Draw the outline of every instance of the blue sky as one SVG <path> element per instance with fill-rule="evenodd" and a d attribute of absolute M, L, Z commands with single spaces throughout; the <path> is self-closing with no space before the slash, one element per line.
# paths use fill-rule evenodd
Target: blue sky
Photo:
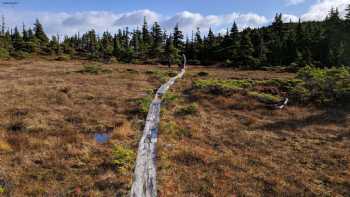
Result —
<path fill-rule="evenodd" d="M 295 21 L 300 18 L 303 20 L 320 20 L 324 18 L 328 10 L 332 7 L 338 7 L 343 15 L 346 4 L 350 4 L 350 0 L 214 0 L 173 0 L 169 1 L 159 0 L 65 0 L 52 0 L 48 1 L 40 0 L 15 0 L 19 1 L 19 5 L 13 6 L 6 6 L 2 4 L 0 8 L 0 14 L 5 15 L 8 26 L 12 26 L 19 25 L 23 23 L 32 24 L 35 18 L 39 18 L 43 23 L 49 34 L 54 34 L 59 32 L 65 34 L 72 34 L 93 28 L 100 32 L 107 30 L 111 31 L 128 26 L 134 28 L 140 25 L 144 16 L 146 16 L 150 23 L 157 21 L 169 32 L 176 22 L 187 34 L 199 26 L 204 33 L 211 27 L 216 32 L 222 32 L 235 21 L 238 23 L 241 29 L 247 27 L 257 27 L 270 24 L 275 14 L 279 12 L 284 13 L 284 21 Z M 16 1 L 14 0 L 1 0 L 4 1 Z"/>

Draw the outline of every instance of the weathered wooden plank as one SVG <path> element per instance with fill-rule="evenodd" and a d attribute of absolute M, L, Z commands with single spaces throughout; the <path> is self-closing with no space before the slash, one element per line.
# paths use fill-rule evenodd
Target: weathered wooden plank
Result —
<path fill-rule="evenodd" d="M 185 73 L 185 66 L 178 75 L 172 78 L 166 83 L 161 86 L 158 90 L 154 99 L 150 106 L 146 121 L 145 127 L 143 133 L 143 135 L 140 141 L 138 151 L 135 169 L 133 182 L 131 192 L 132 197 L 157 197 L 156 171 L 156 146 L 158 135 L 159 118 L 161 103 L 161 98 L 167 91 L 175 82 L 178 78 L 182 78 Z M 185 56 L 183 61 L 186 62 Z"/>

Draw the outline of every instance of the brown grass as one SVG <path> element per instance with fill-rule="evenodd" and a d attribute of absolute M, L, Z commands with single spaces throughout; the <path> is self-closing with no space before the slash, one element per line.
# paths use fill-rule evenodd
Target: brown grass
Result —
<path fill-rule="evenodd" d="M 191 80 L 202 78 L 231 79 L 264 79 L 279 78 L 283 79 L 292 78 L 294 74 L 262 71 L 237 71 L 225 69 L 201 68 L 197 67 L 189 70 L 184 80 L 176 84 L 173 91 L 182 92 L 182 96 L 164 109 L 161 122 L 172 122 L 173 127 L 161 127 L 160 131 L 158 172 L 159 176 L 159 190 L 160 196 L 301 196 L 347 196 L 350 192 L 350 119 L 349 110 L 343 109 L 317 109 L 313 107 L 289 106 L 283 110 L 272 110 L 268 109 L 254 99 L 237 93 L 229 96 L 212 95 L 197 91 L 189 91 L 192 86 Z M 198 113 L 191 116 L 176 116 L 177 109 L 188 105 L 194 102 L 198 103 Z M 184 135 L 180 138 L 172 135 L 169 128 L 186 129 L 191 135 Z M 200 76 L 198 72 L 205 72 L 209 74 Z"/>
<path fill-rule="evenodd" d="M 289 106 L 283 110 L 269 110 L 253 98 L 238 93 L 227 96 L 213 95 L 198 91 L 188 91 L 192 86 L 192 80 L 201 78 L 232 79 L 250 79 L 293 78 L 294 74 L 269 71 L 243 71 L 227 69 L 193 67 L 188 70 L 184 79 L 177 82 L 171 90 L 170 95 L 162 106 L 158 152 L 158 156 L 159 196 L 347 196 L 350 192 L 350 120 L 349 109 L 317 109 L 313 107 Z M 0 188 L 5 190 L 1 195 L 10 196 L 116 196 L 125 196 L 129 193 L 133 169 L 119 170 L 113 162 L 113 151 L 116 146 L 125 147 L 136 152 L 145 117 L 136 101 L 147 96 L 160 85 L 165 76 L 160 76 L 158 72 L 148 71 L 166 69 L 140 65 L 102 65 L 102 68 L 111 71 L 97 74 L 79 73 L 84 65 L 97 63 L 77 61 L 60 62 L 39 60 L 27 60 L 23 61 L 0 61 Z M 106 133 L 110 135 L 110 140 L 104 144 L 97 143 L 94 137 L 96 133 Z M 188 107 L 196 105 L 195 111 Z M 271 87 L 258 87 L 264 89 Z"/>
<path fill-rule="evenodd" d="M 5 189 L 4 195 L 15 196 L 70 196 L 74 195 L 95 196 L 105 196 L 126 195 L 129 191 L 132 178 L 132 169 L 124 173 L 119 173 L 112 161 L 113 148 L 117 145 L 122 145 L 130 148 L 136 152 L 138 142 L 142 129 L 144 117 L 129 113 L 136 110 L 133 100 L 143 98 L 150 90 L 158 88 L 160 81 L 146 73 L 150 70 L 158 70 L 162 68 L 147 66 L 110 64 L 101 66 L 113 72 L 94 74 L 76 72 L 82 70 L 84 65 L 97 64 L 93 62 L 70 61 L 66 62 L 61 62 L 38 60 L 26 60 L 24 61 L 0 61 L 0 186 Z M 108 133 L 111 137 L 108 143 L 100 144 L 95 141 L 95 133 Z"/>

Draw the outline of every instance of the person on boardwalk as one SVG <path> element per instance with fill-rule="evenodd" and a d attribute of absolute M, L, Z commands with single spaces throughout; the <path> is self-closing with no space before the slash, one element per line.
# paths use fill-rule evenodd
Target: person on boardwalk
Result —
<path fill-rule="evenodd" d="M 184 53 L 182 56 L 182 63 L 178 64 L 179 69 L 181 70 L 185 68 L 187 61 L 187 59 Z"/>
<path fill-rule="evenodd" d="M 168 57 L 168 69 L 171 69 L 171 64 L 172 62 L 170 57 Z"/>

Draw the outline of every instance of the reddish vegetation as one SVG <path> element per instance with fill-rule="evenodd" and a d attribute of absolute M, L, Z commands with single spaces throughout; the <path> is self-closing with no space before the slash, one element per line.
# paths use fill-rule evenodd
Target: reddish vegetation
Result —
<path fill-rule="evenodd" d="M 132 169 L 122 174 L 118 172 L 112 161 L 113 157 L 112 150 L 115 145 L 124 145 L 136 151 L 139 135 L 144 117 L 129 113 L 135 106 L 132 100 L 144 97 L 149 89 L 157 88 L 160 83 L 145 74 L 147 70 L 155 68 L 147 66 L 103 65 L 103 68 L 113 71 L 105 74 L 83 74 L 76 72 L 82 69 L 84 64 L 95 64 L 90 62 L 61 62 L 39 61 L 33 61 L 18 61 L 0 62 L 0 184 L 10 196 L 45 196 L 70 195 L 76 193 L 94 196 L 113 196 L 117 193 L 124 195 L 128 193 L 132 177 Z M 106 144 L 98 144 L 94 138 L 95 133 L 109 133 L 112 139 Z"/>
<path fill-rule="evenodd" d="M 191 80 L 199 79 L 197 72 L 202 71 L 208 72 L 209 76 L 203 78 L 234 79 L 254 79 L 289 78 L 294 76 L 287 73 L 252 71 L 239 71 L 212 69 L 196 68 L 190 70 L 184 81 L 177 84 L 174 91 L 179 93 L 179 99 L 167 105 L 162 118 L 161 123 L 159 150 L 159 168 L 160 192 L 161 196 L 224 196 L 323 196 L 347 196 L 350 192 L 350 117 L 348 109 L 318 109 L 314 107 L 290 106 L 283 110 L 270 110 L 254 99 L 239 94 L 228 96 L 212 95 L 195 90 L 189 91 L 192 87 Z M 176 116 L 176 111 L 183 106 L 187 106 L 194 102 L 198 105 L 197 113 L 185 116 Z M 275 90 L 268 87 L 259 87 L 263 90 Z"/>
<path fill-rule="evenodd" d="M 271 71 L 237 71 L 229 69 L 196 67 L 189 69 L 184 79 L 178 81 L 165 97 L 160 125 L 158 175 L 160 196 L 345 196 L 350 193 L 350 117 L 348 109 L 321 109 L 310 106 L 290 106 L 282 110 L 270 110 L 253 98 L 243 94 L 215 95 L 192 89 L 192 80 L 209 78 L 224 79 L 250 79 L 293 78 L 294 74 Z M 63 62 L 34 60 L 32 61 L 12 61 L 0 62 L 0 188 L 5 190 L 3 194 L 11 196 L 71 196 L 75 195 L 92 196 L 125 196 L 129 193 L 132 176 L 132 169 L 120 170 L 113 163 L 113 148 L 118 144 L 136 152 L 144 120 L 144 113 L 135 102 L 159 86 L 162 76 L 149 70 L 165 70 L 157 67 L 113 64 L 101 66 L 109 72 L 97 74 L 91 74 L 80 72 L 84 65 L 94 63 L 77 61 Z M 94 133 L 108 133 L 112 138 L 105 144 L 96 143 Z M 276 94 L 282 93 L 274 87 L 258 86 L 257 91 Z"/>

